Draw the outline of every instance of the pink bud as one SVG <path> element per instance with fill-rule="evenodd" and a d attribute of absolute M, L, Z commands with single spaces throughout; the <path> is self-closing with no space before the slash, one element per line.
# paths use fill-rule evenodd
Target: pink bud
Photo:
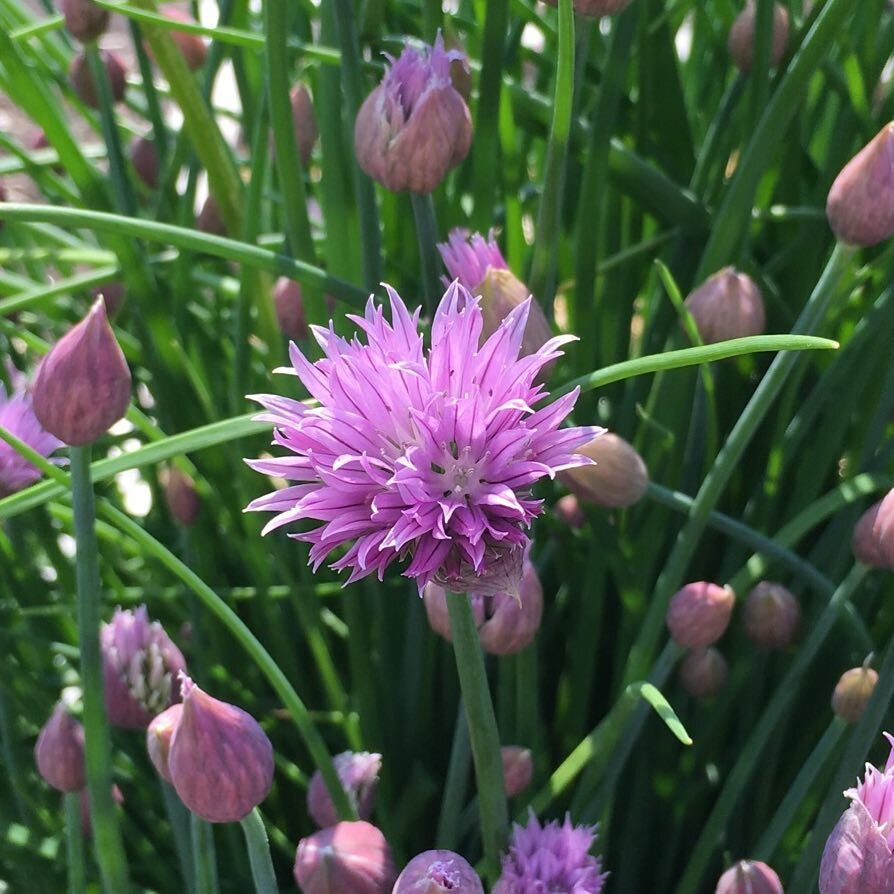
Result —
<path fill-rule="evenodd" d="M 522 792 L 530 785 L 533 775 L 533 759 L 531 750 L 520 746 L 503 746 L 501 750 L 501 756 L 503 772 L 504 788 L 507 797 L 514 797 Z"/>
<path fill-rule="evenodd" d="M 168 782 L 172 783 L 169 767 L 169 756 L 171 740 L 175 729 L 180 719 L 183 707 L 182 703 L 178 703 L 171 706 L 153 718 L 147 729 L 147 749 L 150 759 L 158 773 Z"/>
<path fill-rule="evenodd" d="M 201 506 L 201 502 L 192 478 L 176 466 L 171 466 L 166 471 L 162 479 L 167 506 L 174 520 L 186 527 L 192 526 L 196 522 Z"/>
<path fill-rule="evenodd" d="M 133 140 L 130 147 L 131 159 L 135 170 L 140 179 L 150 190 L 154 190 L 158 185 L 159 167 L 158 153 L 154 141 L 147 137 L 138 137 Z"/>
<path fill-rule="evenodd" d="M 840 678 L 834 689 L 831 701 L 833 712 L 847 723 L 856 723 L 862 715 L 872 695 L 879 678 L 878 673 L 867 665 L 848 670 Z"/>
<path fill-rule="evenodd" d="M 80 446 L 94 442 L 125 414 L 130 399 L 131 375 L 124 356 L 107 319 L 104 302 L 99 298 L 92 306 L 86 317 L 61 338 L 40 363 L 33 385 L 33 409 L 44 429 L 70 445 Z"/>
<path fill-rule="evenodd" d="M 70 82 L 77 96 L 88 106 L 95 109 L 99 107 L 99 98 L 98 89 L 93 79 L 85 53 L 81 51 L 72 59 L 69 71 Z M 102 49 L 100 53 L 101 59 L 106 71 L 112 96 L 114 102 L 119 102 L 123 100 L 126 87 L 126 68 L 118 56 L 110 51 Z"/>
<path fill-rule="evenodd" d="M 296 142 L 301 160 L 305 166 L 309 164 L 318 135 L 318 130 L 312 101 L 309 92 L 303 84 L 298 84 L 291 90 L 290 97 Z"/>
<path fill-rule="evenodd" d="M 592 464 L 560 472 L 558 478 L 579 498 L 607 508 L 622 508 L 631 506 L 641 499 L 648 487 L 648 471 L 642 457 L 626 440 L 611 432 L 604 432 L 574 451 L 593 460 Z"/>
<path fill-rule="evenodd" d="M 589 17 L 599 17 L 616 14 L 628 6 L 631 0 L 574 0 L 573 7 L 578 14 Z M 558 0 L 545 0 L 549 5 L 558 6 Z"/>
<path fill-rule="evenodd" d="M 189 69 L 194 71 L 202 67 L 206 59 L 208 50 L 203 38 L 197 34 L 170 29 L 169 34 L 180 50 Z M 197 24 L 194 18 L 175 4 L 167 4 L 160 7 L 158 11 L 167 18 L 176 21 L 191 24 Z"/>
<path fill-rule="evenodd" d="M 249 714 L 237 707 L 211 697 L 192 682 L 185 674 L 181 674 L 181 687 L 183 694 L 183 709 L 170 742 L 168 765 L 172 783 L 180 799 L 193 813 L 210 822 L 234 822 L 240 820 L 265 799 L 272 785 L 274 765 L 272 745 L 260 726 Z"/>
<path fill-rule="evenodd" d="M 873 521 L 872 531 L 877 547 L 880 556 L 888 569 L 894 569 L 894 490 L 890 490 L 881 501 Z"/>
<path fill-rule="evenodd" d="M 743 609 L 745 630 L 748 636 L 757 644 L 766 648 L 783 648 L 791 644 L 796 637 L 800 624 L 801 613 L 799 603 L 791 592 L 780 584 L 766 581 L 758 584 L 747 596 Z"/>
<path fill-rule="evenodd" d="M 711 645 L 720 639 L 728 626 L 735 601 L 735 595 L 732 589 L 708 582 L 701 581 L 687 584 L 675 594 L 669 605 L 666 617 L 667 626 L 674 641 L 684 648 L 701 649 Z"/>
<path fill-rule="evenodd" d="M 855 526 L 852 537 L 852 551 L 856 559 L 863 564 L 872 567 L 887 568 L 887 564 L 881 553 L 879 545 L 875 537 L 874 529 L 877 516 L 883 501 L 879 500 L 863 513 Z"/>
<path fill-rule="evenodd" d="M 88 838 L 92 837 L 91 803 L 88 789 L 84 788 L 79 793 L 79 798 L 80 818 L 83 837 Z M 113 802 L 119 806 L 124 805 L 124 798 L 123 794 L 118 786 L 113 784 L 111 789 Z"/>
<path fill-rule="evenodd" d="M 783 894 L 783 888 L 777 873 L 765 863 L 751 860 L 741 860 L 723 874 L 717 884 L 715 894 Z"/>
<path fill-rule="evenodd" d="M 567 494 L 559 499 L 554 506 L 554 512 L 557 517 L 571 528 L 578 530 L 584 527 L 586 523 L 586 515 L 580 506 L 576 495 L 572 494 Z"/>
<path fill-rule="evenodd" d="M 706 345 L 732 339 L 762 334 L 765 327 L 765 313 L 762 295 L 756 283 L 746 274 L 739 272 L 733 267 L 726 267 L 711 276 L 687 297 L 684 304 L 692 316 L 701 339 Z"/>
<path fill-rule="evenodd" d="M 61 0 L 61 11 L 63 15 L 66 28 L 73 37 L 84 44 L 96 39 L 107 30 L 110 18 L 109 11 L 98 6 L 90 0 Z"/>
<path fill-rule="evenodd" d="M 681 684 L 686 692 L 696 698 L 702 699 L 712 697 L 720 692 L 725 684 L 728 672 L 727 663 L 720 652 L 713 648 L 690 651 L 682 660 L 679 667 L 679 676 Z"/>
<path fill-rule="evenodd" d="M 209 195 L 204 202 L 196 221 L 196 228 L 201 231 L 212 235 L 223 236 L 227 236 L 227 230 L 220 209 L 219 204 L 213 196 Z"/>
<path fill-rule="evenodd" d="M 447 892 L 454 894 L 484 894 L 482 882 L 469 863 L 460 855 L 448 850 L 430 850 L 419 854 L 410 860 L 396 881 L 391 894 L 443 894 Z"/>
<path fill-rule="evenodd" d="M 38 771 L 45 781 L 58 790 L 65 792 L 73 792 L 83 788 L 86 784 L 86 775 L 84 755 L 84 733 L 81 725 L 69 712 L 61 701 L 56 704 L 49 719 L 41 730 L 34 749 L 35 760 Z"/>
<path fill-rule="evenodd" d="M 388 894 L 392 889 L 396 874 L 388 844 L 381 832 L 374 826 L 364 821 L 342 822 L 302 839 L 298 844 L 293 875 L 303 894 Z"/>
<path fill-rule="evenodd" d="M 118 312 L 126 296 L 126 289 L 124 285 L 121 281 L 110 281 L 94 288 L 91 292 L 94 301 L 101 298 L 104 302 L 107 314 L 113 318 Z"/>
<path fill-rule="evenodd" d="M 751 70 L 753 59 L 756 23 L 756 10 L 753 0 L 748 0 L 746 6 L 736 19 L 731 29 L 728 40 L 728 49 L 735 64 L 745 74 Z M 773 28 L 770 65 L 774 67 L 778 66 L 784 56 L 789 36 L 789 17 L 787 9 L 779 3 L 775 3 L 773 11 Z"/>
<path fill-rule="evenodd" d="M 298 282 L 287 277 L 281 277 L 276 282 L 273 294 L 276 315 L 280 328 L 285 336 L 290 339 L 297 340 L 307 338 L 309 332 L 304 311 L 301 286 Z"/>
<path fill-rule="evenodd" d="M 372 813 L 382 757 L 377 753 L 347 751 L 333 757 L 333 763 L 337 774 L 343 788 L 361 820 L 368 820 Z M 307 793 L 307 811 L 321 829 L 334 825 L 339 821 L 337 812 L 327 789 L 321 773 L 318 769 L 311 778 Z"/>

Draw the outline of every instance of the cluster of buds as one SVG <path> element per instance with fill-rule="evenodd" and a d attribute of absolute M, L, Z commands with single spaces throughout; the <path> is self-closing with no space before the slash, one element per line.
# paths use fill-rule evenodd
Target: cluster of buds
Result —
<path fill-rule="evenodd" d="M 756 25 L 756 9 L 754 0 L 747 0 L 746 6 L 734 21 L 728 37 L 728 50 L 736 66 L 744 73 L 748 73 L 752 68 L 754 52 Z M 773 13 L 770 63 L 772 67 L 777 67 L 784 57 L 788 42 L 790 26 L 788 10 L 780 3 L 776 2 L 773 8 Z"/>
<path fill-rule="evenodd" d="M 641 499 L 647 490 L 649 481 L 648 470 L 641 456 L 625 439 L 611 432 L 603 432 L 574 452 L 593 460 L 591 464 L 560 472 L 558 476 L 577 498 L 607 508 L 625 508 L 633 505 Z"/>
<path fill-rule="evenodd" d="M 687 296 L 684 305 L 694 320 L 700 339 L 706 344 L 761 334 L 765 327 L 765 313 L 762 295 L 758 285 L 746 274 L 740 272 L 733 267 L 726 267 L 711 276 Z"/>
<path fill-rule="evenodd" d="M 783 894 L 783 887 L 777 873 L 765 863 L 759 861 L 741 860 L 725 871 L 718 881 L 715 894 Z"/>
<path fill-rule="evenodd" d="M 894 570 L 894 489 L 881 500 L 872 505 L 859 519 L 854 529 L 852 539 L 852 550 L 858 561 L 871 567 Z"/>

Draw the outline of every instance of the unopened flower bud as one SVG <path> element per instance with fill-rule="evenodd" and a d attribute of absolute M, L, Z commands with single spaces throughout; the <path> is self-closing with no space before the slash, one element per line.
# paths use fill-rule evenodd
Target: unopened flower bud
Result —
<path fill-rule="evenodd" d="M 584 527 L 586 523 L 586 516 L 584 512 L 581 508 L 576 494 L 566 494 L 555 503 L 554 512 L 557 517 L 570 527 L 574 529 L 580 529 Z"/>
<path fill-rule="evenodd" d="M 762 334 L 765 327 L 765 313 L 762 295 L 758 286 L 748 275 L 738 271 L 733 267 L 726 267 L 711 276 L 688 296 L 684 303 L 694 321 L 702 342 L 710 344 L 732 339 Z"/>
<path fill-rule="evenodd" d="M 449 171 L 465 159 L 471 144 L 472 128 L 470 112 L 462 97 L 452 85 L 450 69 L 451 61 L 462 56 L 456 51 L 445 51 L 440 35 L 434 45 L 421 51 L 408 47 L 389 65 L 383 80 L 365 100 L 358 113 L 355 125 L 355 150 L 358 162 L 364 172 L 390 190 L 431 193 L 441 182 Z"/>
<path fill-rule="evenodd" d="M 6 187 L 1 180 L 0 183 L 0 202 L 8 202 L 8 192 Z M 5 224 L 5 220 L 0 217 L 0 231 L 4 228 Z"/>
<path fill-rule="evenodd" d="M 773 869 L 763 862 L 747 860 L 742 860 L 723 873 L 717 885 L 715 894 L 783 894 L 783 887 L 777 874 Z"/>
<path fill-rule="evenodd" d="M 831 701 L 833 711 L 839 717 L 849 723 L 856 723 L 862 715 L 872 695 L 879 678 L 878 673 L 873 669 L 867 666 L 849 669 L 840 678 L 834 689 Z"/>
<path fill-rule="evenodd" d="M 154 141 L 150 138 L 141 136 L 134 139 L 130 147 L 131 159 L 138 177 L 150 190 L 154 190 L 158 185 L 159 165 L 158 153 Z"/>
<path fill-rule="evenodd" d="M 151 761 L 159 775 L 168 782 L 172 782 L 169 766 L 169 756 L 171 740 L 175 729 L 180 719 L 183 707 L 182 702 L 173 705 L 154 717 L 147 728 L 147 750 Z"/>
<path fill-rule="evenodd" d="M 381 755 L 376 753 L 347 751 L 335 756 L 332 761 L 340 782 L 360 820 L 368 820 L 372 813 L 382 759 Z M 307 808 L 310 815 L 320 828 L 324 828 L 335 825 L 338 821 L 338 814 L 327 789 L 321 773 L 318 769 L 311 778 L 307 793 Z"/>
<path fill-rule="evenodd" d="M 503 771 L 504 789 L 506 796 L 510 798 L 519 794 L 530 785 L 533 775 L 533 757 L 530 749 L 520 746 L 503 746 L 501 750 L 501 758 Z"/>
<path fill-rule="evenodd" d="M 448 850 L 427 850 L 411 859 L 397 879 L 391 894 L 472 894 L 484 894 L 482 882 L 470 864 L 460 855 Z"/>
<path fill-rule="evenodd" d="M 876 245 L 894 235 L 894 123 L 887 123 L 877 135 L 846 164 L 834 181 L 827 197 L 826 211 L 829 224 L 838 240 L 847 244 L 864 247 Z"/>
<path fill-rule="evenodd" d="M 80 446 L 94 442 L 125 414 L 131 394 L 131 373 L 108 321 L 104 301 L 97 299 L 85 318 L 62 337 L 40 363 L 33 385 L 33 405 L 36 416 L 45 429 L 69 445 Z"/>
<path fill-rule="evenodd" d="M 667 611 L 666 622 L 671 636 L 678 645 L 691 649 L 701 649 L 711 645 L 721 638 L 728 625 L 735 602 L 735 594 L 731 588 L 704 581 L 688 583 L 672 597 Z"/>
<path fill-rule="evenodd" d="M 65 792 L 73 792 L 83 788 L 86 784 L 86 775 L 84 753 L 84 734 L 82 726 L 69 712 L 61 700 L 55 707 L 49 719 L 41 730 L 34 749 L 35 760 L 38 771 L 45 781 L 58 790 Z"/>
<path fill-rule="evenodd" d="M 744 73 L 748 73 L 752 68 L 755 41 L 756 19 L 756 9 L 753 0 L 748 0 L 745 7 L 733 23 L 728 40 L 728 50 L 736 66 Z M 789 15 L 787 9 L 778 2 L 773 7 L 773 27 L 770 63 L 771 67 L 777 67 L 784 56 L 789 36 Z"/>
<path fill-rule="evenodd" d="M 882 554 L 875 535 L 875 526 L 878 512 L 883 502 L 879 500 L 863 513 L 855 526 L 852 537 L 852 550 L 855 557 L 858 561 L 867 566 L 879 568 L 888 568 L 887 563 Z"/>
<path fill-rule="evenodd" d="M 616 14 L 628 6 L 631 0 L 574 0 L 573 7 L 578 14 L 589 17 L 599 17 Z M 549 5 L 558 6 L 558 0 L 545 0 Z"/>
<path fill-rule="evenodd" d="M 176 466 L 171 466 L 166 472 L 162 480 L 166 502 L 172 517 L 181 525 L 188 527 L 196 522 L 201 506 L 201 501 L 192 478 Z"/>
<path fill-rule="evenodd" d="M 124 283 L 116 280 L 94 287 L 91 291 L 91 295 L 94 301 L 101 298 L 104 302 L 108 317 L 114 317 L 120 309 L 126 296 L 126 289 Z"/>
<path fill-rule="evenodd" d="M 170 36 L 181 52 L 188 68 L 193 71 L 201 68 L 207 57 L 207 46 L 203 38 L 198 34 L 177 30 L 169 30 Z M 197 24 L 194 18 L 175 4 L 167 4 L 159 7 L 158 13 L 171 20 L 193 25 Z"/>
<path fill-rule="evenodd" d="M 748 636 L 757 644 L 766 648 L 783 648 L 791 644 L 796 637 L 800 624 L 801 613 L 798 601 L 788 589 L 775 582 L 764 581 L 758 584 L 747 596 L 743 609 L 745 630 Z"/>
<path fill-rule="evenodd" d="M 185 658 L 158 622 L 150 622 L 145 605 L 133 610 L 116 609 L 111 622 L 102 625 L 100 636 L 103 665 L 106 707 L 110 723 L 125 728 L 146 728 L 153 717 L 180 698 L 178 676 L 185 667 Z"/>
<path fill-rule="evenodd" d="M 82 833 L 84 837 L 89 839 L 93 834 L 91 815 L 91 804 L 89 792 L 85 787 L 79 793 L 79 802 L 80 818 Z M 115 805 L 120 806 L 124 805 L 124 797 L 119 787 L 114 783 L 111 788 L 112 798 Z"/>
<path fill-rule="evenodd" d="M 98 6 L 90 0 L 61 0 L 61 9 L 66 29 L 77 40 L 83 43 L 87 43 L 96 39 L 107 30 L 110 18 L 110 14 L 108 10 Z"/>
<path fill-rule="evenodd" d="M 298 843 L 294 868 L 294 877 L 303 894 L 389 894 L 395 881 L 396 874 L 389 846 L 380 830 L 365 821 L 340 822 L 303 839 Z"/>
<path fill-rule="evenodd" d="M 218 202 L 212 195 L 208 195 L 204 203 L 196 220 L 196 228 L 201 231 L 212 235 L 223 236 L 227 236 L 227 229 L 222 216 Z"/>
<path fill-rule="evenodd" d="M 275 311 L 280 328 L 286 337 L 293 340 L 300 340 L 306 338 L 309 332 L 304 310 L 301 286 L 298 282 L 287 277 L 280 277 L 275 284 L 273 295 Z"/>
<path fill-rule="evenodd" d="M 290 91 L 290 98 L 295 138 L 302 164 L 306 166 L 309 164 L 318 135 L 318 129 L 312 101 L 309 91 L 303 84 L 298 84 Z"/>
<path fill-rule="evenodd" d="M 894 569 L 894 490 L 890 490 L 882 500 L 874 517 L 872 530 L 879 555 L 888 569 Z"/>
<path fill-rule="evenodd" d="M 95 109 L 100 107 L 98 88 L 93 78 L 86 55 L 82 51 L 73 57 L 69 71 L 70 82 L 77 96 L 88 106 Z M 113 101 L 120 102 L 124 97 L 126 86 L 126 68 L 118 56 L 110 51 L 104 49 L 99 52 L 106 71 Z"/>
<path fill-rule="evenodd" d="M 272 745 L 256 720 L 240 708 L 211 697 L 181 672 L 183 710 L 173 732 L 168 755 L 168 766 L 172 783 L 180 799 L 193 813 L 210 822 L 234 822 L 242 819 L 265 799 L 272 785 L 274 765 Z"/>
<path fill-rule="evenodd" d="M 685 655 L 679 666 L 679 676 L 680 682 L 686 692 L 693 697 L 701 699 L 712 697 L 721 691 L 725 684 L 728 672 L 727 662 L 719 651 L 710 647 L 706 649 L 694 650 Z"/>
<path fill-rule="evenodd" d="M 558 477 L 578 498 L 604 507 L 621 508 L 631 506 L 641 499 L 648 487 L 648 471 L 642 457 L 626 440 L 611 432 L 604 432 L 574 451 L 593 460 L 592 464 L 560 472 Z"/>

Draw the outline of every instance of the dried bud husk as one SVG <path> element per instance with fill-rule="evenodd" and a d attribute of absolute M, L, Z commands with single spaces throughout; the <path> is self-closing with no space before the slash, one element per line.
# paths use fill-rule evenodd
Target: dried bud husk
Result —
<path fill-rule="evenodd" d="M 240 708 L 211 697 L 192 682 L 185 674 L 180 674 L 184 708 L 173 732 L 168 755 L 168 765 L 172 784 L 181 800 L 193 813 L 209 822 L 235 822 L 242 819 L 265 799 L 272 785 L 274 765 L 272 745 L 256 720 Z"/>
<path fill-rule="evenodd" d="M 277 280 L 274 289 L 273 296 L 276 315 L 281 331 L 289 339 L 300 340 L 308 337 L 309 331 L 304 310 L 301 286 L 298 282 L 287 277 L 282 277 Z"/>
<path fill-rule="evenodd" d="M 212 195 L 209 195 L 204 202 L 196 221 L 196 226 L 198 230 L 212 235 L 223 236 L 227 236 L 227 229 L 222 216 L 218 202 Z"/>
<path fill-rule="evenodd" d="M 165 498 L 169 511 L 176 522 L 186 527 L 192 526 L 196 522 L 201 506 L 201 501 L 192 478 L 176 466 L 171 466 L 166 472 L 162 481 L 164 489 Z"/>
<path fill-rule="evenodd" d="M 501 750 L 501 756 L 504 784 L 504 790 L 507 797 L 514 797 L 522 792 L 530 785 L 533 775 L 533 756 L 530 749 L 520 746 L 503 746 Z"/>
<path fill-rule="evenodd" d="M 622 508 L 631 506 L 640 500 L 647 490 L 649 478 L 646 466 L 641 456 L 625 439 L 611 432 L 604 432 L 574 451 L 593 460 L 593 464 L 560 472 L 558 477 L 578 498 L 607 508 Z"/>
<path fill-rule="evenodd" d="M 318 129 L 312 101 L 309 91 L 302 83 L 294 87 L 290 93 L 290 98 L 295 138 L 302 164 L 306 166 L 309 164 L 318 135 Z"/>
<path fill-rule="evenodd" d="M 159 165 L 158 153 L 154 141 L 147 137 L 138 137 L 133 140 L 130 147 L 131 159 L 135 170 L 139 178 L 150 190 L 154 190 L 158 185 Z"/>
<path fill-rule="evenodd" d="M 172 782 L 169 766 L 169 756 L 171 740 L 182 713 L 182 703 L 178 703 L 171 706 L 161 713 L 154 717 L 147 728 L 147 750 L 151 761 L 157 771 L 168 783 Z"/>
<path fill-rule="evenodd" d="M 756 18 L 756 8 L 753 0 L 748 0 L 746 6 L 735 20 L 728 37 L 728 49 L 735 64 L 744 73 L 750 72 L 752 66 L 755 40 Z M 787 9 L 777 2 L 773 10 L 773 28 L 770 65 L 774 67 L 778 66 L 784 56 L 789 36 L 789 15 Z"/>
<path fill-rule="evenodd" d="M 69 70 L 69 79 L 76 95 L 88 106 L 95 109 L 100 107 L 98 89 L 92 75 L 86 55 L 82 51 L 73 57 Z M 99 52 L 106 71 L 112 96 L 114 102 L 119 102 L 123 100 L 126 87 L 126 68 L 118 56 L 110 51 L 104 49 Z"/>
<path fill-rule="evenodd" d="M 98 6 L 90 0 L 61 0 L 61 10 L 67 30 L 74 38 L 83 43 L 87 43 L 95 40 L 107 30 L 110 19 L 110 14 L 108 10 Z"/>
<path fill-rule="evenodd" d="M 460 855 L 452 851 L 440 849 L 425 851 L 412 858 L 397 879 L 391 894 L 444 894 L 448 892 L 455 894 L 485 894 L 481 880 L 470 864 Z"/>
<path fill-rule="evenodd" d="M 743 609 L 745 630 L 748 636 L 757 644 L 766 648 L 785 648 L 793 642 L 797 634 L 800 624 L 801 613 L 798 601 L 788 589 L 778 583 L 766 581 L 758 584 L 747 596 Z"/>
<path fill-rule="evenodd" d="M 337 774 L 343 788 L 361 820 L 368 820 L 372 814 L 377 784 L 382 761 L 381 755 L 376 753 L 347 751 L 335 756 L 333 762 Z M 338 814 L 321 774 L 318 769 L 311 778 L 307 793 L 307 808 L 310 815 L 320 828 L 324 828 L 335 825 L 338 821 Z"/>
<path fill-rule="evenodd" d="M 92 306 L 86 317 L 63 336 L 43 359 L 37 371 L 33 386 L 33 407 L 38 420 L 45 429 L 69 445 L 80 446 L 94 442 L 124 416 L 130 400 L 131 375 L 124 356 L 108 321 L 104 301 L 99 298 Z"/>
<path fill-rule="evenodd" d="M 728 672 L 727 662 L 719 651 L 710 647 L 706 649 L 694 650 L 685 655 L 679 666 L 679 679 L 685 691 L 693 697 L 701 699 L 712 697 L 719 693 L 725 684 Z"/>
<path fill-rule="evenodd" d="M 202 67 L 207 57 L 208 49 L 204 40 L 200 35 L 178 30 L 170 30 L 169 34 L 180 50 L 189 69 L 195 71 Z M 186 12 L 174 4 L 167 4 L 159 8 L 159 13 L 172 20 L 193 25 L 197 24 L 194 18 Z"/>
<path fill-rule="evenodd" d="M 389 894 L 395 881 L 396 874 L 389 846 L 380 830 L 365 821 L 342 822 L 302 839 L 297 847 L 294 871 L 295 881 L 304 894 Z"/>
<path fill-rule="evenodd" d="M 894 232 L 894 123 L 887 123 L 879 133 L 846 164 L 834 181 L 827 197 L 826 210 L 828 221 L 837 239 L 847 244 L 863 247 L 873 246 L 889 238 Z"/>
<path fill-rule="evenodd" d="M 578 14 L 588 17 L 599 17 L 616 14 L 626 8 L 632 0 L 574 0 L 573 7 Z M 558 6 L 558 0 L 545 0 L 549 5 Z"/>
<path fill-rule="evenodd" d="M 555 503 L 554 512 L 557 517 L 571 528 L 578 530 L 584 527 L 586 523 L 586 516 L 579 503 L 578 499 L 575 494 L 566 494 Z"/>
<path fill-rule="evenodd" d="M 672 597 L 667 611 L 666 622 L 671 635 L 676 643 L 684 648 L 702 649 L 715 643 L 727 629 L 735 602 L 735 593 L 731 588 L 704 581 L 688 583 Z"/>
<path fill-rule="evenodd" d="M 73 792 L 82 789 L 86 784 L 86 776 L 84 752 L 84 732 L 82 726 L 69 712 L 61 700 L 54 708 L 53 712 L 39 734 L 34 751 L 35 760 L 38 771 L 47 783 L 62 792 Z"/>
<path fill-rule="evenodd" d="M 870 667 L 863 666 L 851 669 L 845 672 L 840 678 L 834 689 L 831 701 L 833 711 L 839 717 L 848 723 L 856 723 L 862 715 L 871 697 L 879 678 L 878 673 Z"/>
<path fill-rule="evenodd" d="M 749 276 L 730 266 L 722 269 L 710 277 L 687 297 L 684 303 L 694 321 L 702 342 L 709 344 L 737 338 L 758 335 L 764 332 L 766 319 L 763 300 L 759 287 Z"/>
<path fill-rule="evenodd" d="M 715 894 L 784 894 L 782 885 L 776 872 L 766 864 L 758 861 L 742 860 L 735 864 L 722 875 L 717 885 Z"/>

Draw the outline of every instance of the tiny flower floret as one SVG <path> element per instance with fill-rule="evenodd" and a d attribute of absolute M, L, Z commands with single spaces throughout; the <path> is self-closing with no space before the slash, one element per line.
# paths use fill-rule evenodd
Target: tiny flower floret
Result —
<path fill-rule="evenodd" d="M 856 787 L 845 791 L 845 796 L 863 805 L 887 843 L 889 849 L 894 851 L 894 737 L 889 733 L 884 733 L 886 738 L 892 747 L 884 771 L 880 770 L 871 764 L 866 763 L 866 770 L 863 780 L 858 782 Z"/>
<path fill-rule="evenodd" d="M 438 244 L 438 248 L 445 266 L 451 277 L 458 279 L 461 284 L 473 293 L 484 281 L 488 268 L 509 269 L 491 231 L 486 238 L 479 233 L 472 233 L 462 228 L 454 228 L 449 234 L 447 243 Z"/>
<path fill-rule="evenodd" d="M 332 551 L 346 549 L 331 567 L 350 570 L 348 583 L 375 572 L 380 579 L 394 560 L 408 560 L 404 575 L 416 580 L 420 590 L 431 580 L 450 590 L 513 590 L 520 578 L 529 525 L 542 510 L 542 501 L 532 498 L 531 487 L 539 478 L 588 462 L 572 451 L 595 434 L 592 428 L 559 428 L 577 399 L 578 389 L 545 406 L 534 408 L 547 394 L 534 380 L 542 367 L 556 358 L 571 336 L 554 337 L 534 354 L 518 358 L 530 302 L 518 306 L 491 337 L 479 346 L 483 318 L 477 302 L 459 283 L 450 285 L 433 318 L 430 350 L 424 352 L 418 310 L 411 315 L 398 294 L 388 286 L 392 322 L 370 298 L 364 316 L 350 316 L 367 337 L 345 340 L 329 328 L 312 327 L 325 356 L 311 364 L 294 344 L 289 348 L 292 368 L 278 371 L 297 374 L 319 407 L 274 395 L 252 395 L 267 411 L 257 418 L 274 424 L 274 444 L 291 451 L 288 456 L 248 462 L 255 470 L 296 483 L 253 501 L 247 509 L 276 512 L 263 533 L 300 520 L 318 520 L 322 525 L 290 536 L 311 543 L 310 558 L 315 570 Z"/>
<path fill-rule="evenodd" d="M 34 413 L 30 397 L 24 390 L 16 390 L 8 397 L 4 386 L 0 382 L 0 426 L 44 456 L 48 456 L 62 445 L 62 441 L 43 429 Z M 0 498 L 7 496 L 37 481 L 41 475 L 40 471 L 4 441 L 0 441 Z"/>

